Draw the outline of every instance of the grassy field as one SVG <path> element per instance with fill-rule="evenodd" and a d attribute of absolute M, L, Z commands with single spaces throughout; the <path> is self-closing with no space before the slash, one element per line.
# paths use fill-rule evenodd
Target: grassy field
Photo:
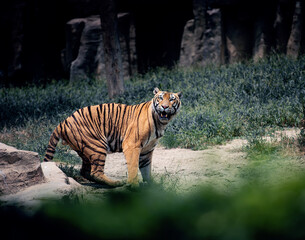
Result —
<path fill-rule="evenodd" d="M 196 149 L 204 149 L 207 145 L 219 144 L 237 137 L 247 137 L 252 138 L 263 135 L 271 129 L 298 126 L 304 115 L 303 110 L 305 95 L 305 57 L 295 60 L 278 56 L 273 56 L 259 63 L 237 64 L 229 66 L 194 69 L 176 69 L 169 71 L 164 69 L 160 69 L 142 76 L 138 76 L 125 82 L 126 93 L 113 101 L 134 104 L 152 99 L 154 86 L 164 90 L 183 91 L 182 108 L 180 114 L 167 128 L 165 136 L 162 140 L 162 144 L 167 147 L 180 147 Z M 72 84 L 66 81 L 53 82 L 43 86 L 31 86 L 20 88 L 0 88 L 0 141 L 25 149 L 36 151 L 43 156 L 50 135 L 57 124 L 78 109 L 85 106 L 109 102 L 105 82 L 81 82 Z M 59 158 L 65 151 L 59 151 Z"/>
<path fill-rule="evenodd" d="M 305 232 L 303 226 L 305 215 L 304 203 L 305 199 L 304 152 L 305 135 L 303 130 L 299 137 L 299 141 L 284 139 L 278 143 L 265 141 L 262 137 L 273 131 L 289 127 L 299 127 L 304 117 L 305 95 L 305 57 L 295 60 L 280 56 L 273 56 L 258 63 L 237 64 L 229 66 L 170 70 L 159 69 L 142 76 L 137 76 L 125 83 L 126 91 L 123 97 L 118 97 L 115 102 L 134 104 L 152 99 L 154 86 L 164 90 L 183 91 L 182 108 L 178 116 L 168 127 L 161 143 L 165 148 L 180 147 L 198 150 L 219 144 L 235 138 L 246 138 L 249 143 L 243 150 L 245 154 L 245 167 L 239 169 L 237 177 L 243 182 L 242 187 L 228 194 L 214 189 L 212 184 L 188 195 L 178 194 L 161 184 L 137 192 L 121 191 L 114 191 L 98 202 L 86 201 L 86 195 L 73 195 L 63 201 L 55 203 L 47 203 L 31 215 L 14 208 L 0 208 L 0 215 L 7 218 L 7 229 L 16 232 L 14 225 L 26 221 L 37 225 L 43 230 L 47 231 L 46 226 L 55 226 L 60 221 L 61 237 L 73 236 L 75 239 L 128 238 L 226 239 L 305 239 Z M 43 157 L 51 133 L 57 124 L 79 108 L 86 106 L 109 102 L 105 83 L 92 81 L 88 82 L 70 83 L 64 80 L 60 82 L 51 82 L 43 86 L 29 86 L 21 88 L 0 88 L 0 141 L 18 148 L 37 152 Z M 80 159 L 70 154 L 68 147 L 59 145 L 55 160 L 68 163 L 79 163 Z M 32 233 L 24 229 L 24 237 Z M 52 232 L 49 237 L 58 236 L 56 232 Z"/>

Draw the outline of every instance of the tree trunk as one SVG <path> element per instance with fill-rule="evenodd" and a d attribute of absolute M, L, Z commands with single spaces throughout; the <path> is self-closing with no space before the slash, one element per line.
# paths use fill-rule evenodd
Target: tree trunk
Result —
<path fill-rule="evenodd" d="M 277 52 L 285 54 L 287 50 L 287 45 L 289 38 L 292 24 L 293 16 L 295 9 L 296 1 L 294 0 L 290 0 L 292 1 L 279 1 L 278 6 L 277 12 L 277 16 L 274 24 L 276 36 L 276 48 Z"/>
<path fill-rule="evenodd" d="M 117 15 L 114 0 L 102 0 L 101 3 L 101 8 L 100 13 L 103 45 L 105 57 L 105 66 L 106 76 L 108 87 L 108 92 L 110 99 L 123 93 L 124 92 L 123 77 L 123 72 L 121 52 L 119 40 L 118 30 L 117 23 Z"/>
<path fill-rule="evenodd" d="M 304 13 L 301 11 L 304 9 L 301 4 L 304 4 L 300 1 L 297 1 L 296 3 L 294 17 L 293 15 L 293 20 L 292 24 L 291 33 L 288 41 L 287 48 L 287 55 L 293 57 L 293 58 L 297 58 L 298 57 L 300 52 L 301 52 L 301 46 L 303 23 L 303 17 Z"/>

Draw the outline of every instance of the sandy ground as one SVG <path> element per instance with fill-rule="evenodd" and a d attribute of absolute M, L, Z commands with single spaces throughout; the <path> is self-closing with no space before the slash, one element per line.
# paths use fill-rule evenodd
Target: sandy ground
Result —
<path fill-rule="evenodd" d="M 170 188 L 174 188 L 175 191 L 182 192 L 187 192 L 196 189 L 196 187 L 206 184 L 211 184 L 217 188 L 221 188 L 235 181 L 234 176 L 240 166 L 244 164 L 244 154 L 241 150 L 246 141 L 238 139 L 230 142 L 225 145 L 217 146 L 201 151 L 195 151 L 187 149 L 167 149 L 160 147 L 156 148 L 153 155 L 152 166 L 152 175 L 156 182 L 161 182 Z M 107 156 L 105 172 L 108 176 L 114 179 L 127 179 L 127 168 L 123 153 L 114 153 Z M 223 181 L 218 181 L 220 177 Z"/>
<path fill-rule="evenodd" d="M 236 139 L 224 145 L 214 146 L 202 151 L 195 151 L 187 149 L 166 149 L 161 147 L 157 147 L 154 152 L 152 162 L 152 175 L 155 181 L 163 184 L 164 187 L 179 193 L 190 193 L 203 185 L 210 186 L 222 192 L 229 193 L 233 190 L 239 188 L 241 183 L 240 178 L 240 171 L 248 162 L 242 149 L 247 144 L 247 140 Z M 56 167 L 54 162 L 49 163 L 44 163 L 43 170 L 47 179 L 47 183 L 33 186 L 25 190 L 14 195 L 5 196 L 0 199 L 5 202 L 15 201 L 23 205 L 32 205 L 46 196 L 50 193 L 58 197 L 64 196 L 76 191 L 80 197 L 83 193 L 84 199 L 101 198 L 105 197 L 109 191 L 120 191 L 121 188 L 112 189 L 80 178 L 78 183 L 72 179 L 67 177 Z M 105 173 L 108 177 L 119 180 L 127 180 L 127 166 L 123 153 L 114 153 L 108 155 L 106 160 Z M 277 141 L 284 138 L 282 137 L 295 138 L 300 131 L 293 129 L 276 133 L 272 138 L 266 137 L 266 141 Z"/>
<path fill-rule="evenodd" d="M 167 149 L 160 147 L 156 148 L 153 155 L 152 166 L 152 175 L 155 181 L 163 184 L 164 187 L 179 193 L 189 192 L 204 184 L 211 185 L 222 190 L 226 190 L 226 186 L 229 186 L 236 181 L 235 176 L 240 166 L 244 164 L 244 154 L 241 150 L 242 146 L 247 142 L 244 140 L 234 140 L 225 145 L 217 146 L 201 151 L 194 151 L 186 149 Z M 46 179 L 45 183 L 32 186 L 18 193 L 0 197 L 1 201 L 8 204 L 13 202 L 18 205 L 30 207 L 38 204 L 45 199 L 52 198 L 57 199 L 62 197 L 71 193 L 77 193 L 78 196 L 85 201 L 91 199 L 98 199 L 103 198 L 111 191 L 119 191 L 125 187 L 120 187 L 115 189 L 95 183 L 89 181 L 80 177 L 77 179 L 79 183 L 70 178 L 67 178 L 63 172 L 55 165 L 55 162 L 42 163 L 42 168 Z M 108 155 L 106 161 L 105 172 L 108 177 L 119 180 L 127 180 L 127 165 L 123 153 L 114 153 Z M 141 175 L 139 170 L 140 181 Z M 80 166 L 75 167 L 80 169 Z"/>
<path fill-rule="evenodd" d="M 245 153 L 242 149 L 248 142 L 242 139 L 236 139 L 224 145 L 214 146 L 202 151 L 195 151 L 187 149 L 166 149 L 158 146 L 153 153 L 152 168 L 152 175 L 156 182 L 162 182 L 166 186 L 178 192 L 189 192 L 203 185 L 212 186 L 216 189 L 227 192 L 239 186 L 240 182 L 239 175 L 239 169 L 243 167 L 248 162 L 245 158 Z M 105 170 L 105 174 L 113 179 L 122 180 L 127 180 L 127 166 L 123 153 L 114 153 L 107 156 Z M 290 129 L 286 131 L 276 132 L 273 137 L 266 137 L 266 141 L 279 141 L 284 137 L 293 138 L 297 136 L 298 130 L 294 129 Z M 140 171 L 138 176 L 141 176 Z"/>

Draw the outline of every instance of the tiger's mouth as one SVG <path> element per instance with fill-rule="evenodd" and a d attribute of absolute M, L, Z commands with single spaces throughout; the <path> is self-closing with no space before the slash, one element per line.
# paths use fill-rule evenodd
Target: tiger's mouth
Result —
<path fill-rule="evenodd" d="M 159 119 L 162 121 L 168 121 L 170 119 L 171 115 L 170 113 L 166 113 L 165 111 L 161 112 L 158 112 Z"/>

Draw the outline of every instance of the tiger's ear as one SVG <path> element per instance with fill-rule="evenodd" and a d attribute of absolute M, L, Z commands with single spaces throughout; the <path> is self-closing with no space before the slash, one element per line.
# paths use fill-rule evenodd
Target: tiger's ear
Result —
<path fill-rule="evenodd" d="M 177 94 L 180 100 L 182 97 L 182 92 L 178 92 Z"/>
<path fill-rule="evenodd" d="M 156 87 L 153 91 L 154 94 L 157 94 L 160 90 Z"/>

